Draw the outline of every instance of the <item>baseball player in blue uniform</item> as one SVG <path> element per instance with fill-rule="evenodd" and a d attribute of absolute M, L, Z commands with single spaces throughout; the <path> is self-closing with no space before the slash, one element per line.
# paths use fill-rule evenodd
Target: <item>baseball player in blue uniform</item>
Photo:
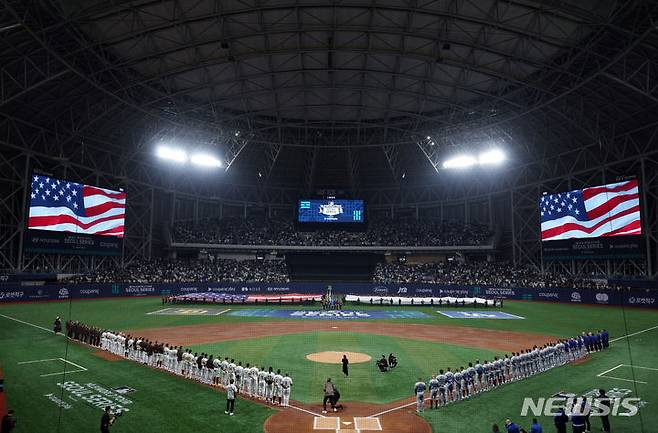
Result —
<path fill-rule="evenodd" d="M 424 395 L 426 388 L 426 384 L 419 377 L 418 380 L 414 386 L 414 391 L 416 398 L 417 412 L 424 412 Z"/>
<path fill-rule="evenodd" d="M 439 398 L 439 382 L 434 374 L 429 381 L 430 401 L 430 409 L 438 408 Z"/>
<path fill-rule="evenodd" d="M 446 372 L 446 376 L 447 402 L 455 401 L 454 400 L 454 374 L 449 367 Z"/>
<path fill-rule="evenodd" d="M 447 378 L 445 374 L 444 375 L 444 370 L 440 369 L 439 372 L 439 376 L 438 374 L 437 379 L 439 386 L 440 404 L 444 406 L 447 402 Z"/>
<path fill-rule="evenodd" d="M 478 359 L 476 362 L 475 369 L 477 377 L 476 378 L 476 382 L 477 392 L 480 392 L 484 390 L 484 369 L 482 365 Z"/>
<path fill-rule="evenodd" d="M 454 400 L 457 401 L 461 400 L 462 396 L 462 392 L 463 378 L 462 373 L 458 370 L 457 370 L 454 375 L 454 385 L 455 389 L 454 396 Z"/>
<path fill-rule="evenodd" d="M 476 393 L 475 384 L 475 377 L 476 373 L 475 368 L 474 368 L 472 363 L 469 362 L 468 367 L 466 371 L 467 379 L 467 389 L 468 397 L 475 394 Z"/>

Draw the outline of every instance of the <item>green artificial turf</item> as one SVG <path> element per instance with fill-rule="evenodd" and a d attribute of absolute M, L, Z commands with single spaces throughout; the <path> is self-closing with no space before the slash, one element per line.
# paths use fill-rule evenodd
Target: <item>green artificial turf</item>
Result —
<path fill-rule="evenodd" d="M 492 423 L 497 423 L 502 429 L 505 419 L 510 418 L 529 431 L 533 416 L 530 412 L 525 418 L 520 416 L 524 397 L 548 398 L 561 391 L 571 392 L 582 395 L 594 389 L 602 388 L 609 391 L 616 387 L 631 390 L 630 397 L 638 397 L 647 403 L 635 417 L 611 417 L 612 431 L 616 433 L 658 433 L 658 412 L 655 408 L 658 401 L 658 370 L 648 370 L 646 368 L 658 369 L 658 364 L 654 363 L 658 356 L 658 329 L 632 337 L 612 343 L 610 348 L 602 352 L 593 354 L 591 360 L 579 365 L 569 365 L 557 368 L 534 377 L 503 386 L 493 391 L 485 393 L 467 401 L 424 413 L 425 419 L 432 424 L 434 432 L 453 432 L 457 433 L 478 432 L 490 432 Z M 543 426 L 544 432 L 554 432 L 552 417 L 541 416 L 537 418 Z M 600 431 L 601 425 L 600 419 L 591 417 L 592 431 Z M 625 366 L 599 377 L 598 375 L 621 364 Z M 468 418 L 468 425 L 463 421 Z"/>
<path fill-rule="evenodd" d="M 344 400 L 374 403 L 384 403 L 398 400 L 411 396 L 416 377 L 423 377 L 425 381 L 440 368 L 465 366 L 479 357 L 491 358 L 493 352 L 480 348 L 476 348 L 352 332 L 311 332 L 305 333 L 217 343 L 194 346 L 194 351 L 232 357 L 259 366 L 281 368 L 283 373 L 287 372 L 294 379 L 294 388 L 290 398 L 307 403 L 316 403 L 322 400 L 322 385 L 329 376 L 338 387 Z M 348 378 L 341 373 L 342 366 L 309 361 L 305 356 L 311 352 L 342 351 L 366 353 L 372 357 L 372 361 L 350 365 Z M 400 362 L 397 368 L 385 373 L 380 372 L 375 366 L 375 359 L 394 352 Z"/>
<path fill-rule="evenodd" d="M 90 383 L 109 389 L 125 385 L 137 391 L 125 396 L 133 402 L 124 406 L 129 410 L 117 422 L 112 432 L 129 433 L 155 432 L 172 433 L 184 432 L 215 433 L 219 431 L 249 433 L 262 431 L 263 422 L 274 412 L 261 405 L 241 400 L 237 401 L 236 416 L 229 417 L 224 414 L 225 394 L 193 382 L 125 360 L 111 362 L 92 355 L 93 349 L 73 343 L 66 344 L 66 339 L 41 330 L 0 317 L 0 358 L 5 374 L 5 388 L 9 408 L 14 408 L 18 421 L 15 433 L 40 433 L 51 432 L 74 433 L 99 431 L 102 408 L 97 407 L 58 386 L 58 382 L 73 382 L 84 387 Z M 87 371 L 41 377 L 45 374 L 79 370 L 76 366 L 57 360 L 63 358 L 87 369 Z M 71 409 L 62 409 L 49 399 L 57 398 L 70 405 Z M 55 359 L 56 360 L 25 364 L 20 362 Z M 86 394 L 88 398 L 98 393 L 94 391 Z"/>
<path fill-rule="evenodd" d="M 206 432 L 261 432 L 263 423 L 272 411 L 262 406 L 238 400 L 238 416 L 229 419 L 223 415 L 224 395 L 197 384 L 126 361 L 110 362 L 91 355 L 88 348 L 73 344 L 66 345 L 64 339 L 37 328 L 0 317 L 0 359 L 5 371 L 5 386 L 9 406 L 15 409 L 19 420 L 16 433 L 57 431 L 54 427 L 61 421 L 60 432 L 97 431 L 101 411 L 78 398 L 74 401 L 56 385 L 61 376 L 40 376 L 57 372 L 65 365 L 60 361 L 18 365 L 19 362 L 62 357 L 89 370 L 70 374 L 66 379 L 82 384 L 93 383 L 105 387 L 128 386 L 137 390 L 126 397 L 134 401 L 130 412 L 120 419 L 113 432 L 159 431 L 164 433 L 185 431 Z M 210 344 L 194 347 L 198 350 L 230 355 L 245 362 L 258 362 L 288 371 L 295 380 L 292 398 L 313 403 L 319 400 L 321 383 L 329 376 L 336 380 L 346 400 L 378 402 L 390 401 L 411 395 L 411 386 L 420 373 L 425 378 L 437 368 L 457 366 L 471 359 L 491 355 L 485 349 L 470 348 L 390 337 L 351 333 L 338 334 L 317 332 Z M 436 432 L 449 431 L 455 433 L 488 432 L 493 421 L 501 424 L 507 417 L 515 419 L 528 429 L 530 418 L 519 418 L 523 396 L 548 397 L 560 390 L 582 393 L 594 388 L 626 387 L 648 403 L 636 417 L 612 419 L 613 431 L 625 433 L 658 433 L 658 412 L 652 408 L 658 403 L 658 371 L 620 366 L 605 378 L 597 375 L 620 364 L 658 369 L 658 328 L 613 343 L 610 350 L 593 355 L 592 360 L 577 366 L 566 366 L 521 382 L 508 385 L 465 402 L 424 414 Z M 426 319 L 386 320 L 397 323 L 417 323 L 485 328 L 561 336 L 570 336 L 585 330 L 608 329 L 613 338 L 658 326 L 658 311 L 640 309 L 523 302 L 507 302 L 502 311 L 521 316 L 526 320 L 452 319 L 437 314 L 438 307 L 411 307 L 431 315 Z M 299 320 L 222 316 L 163 316 L 145 314 L 163 308 L 157 298 L 125 299 L 0 305 L 0 314 L 50 329 L 55 316 L 119 330 L 215 323 L 229 323 L 288 320 L 292 326 Z M 333 349 L 379 355 L 394 351 L 402 361 L 399 369 L 388 374 L 377 373 L 372 363 L 352 365 L 350 380 L 342 379 L 339 366 L 312 363 L 302 358 L 306 353 Z M 74 408 L 62 411 L 50 399 L 61 398 Z M 386 309 L 379 306 L 348 306 L 350 310 Z M 554 431 L 550 419 L 540 418 L 546 432 Z M 594 429 L 599 430 L 600 422 L 594 419 Z M 233 305 L 218 308 L 250 308 Z"/>

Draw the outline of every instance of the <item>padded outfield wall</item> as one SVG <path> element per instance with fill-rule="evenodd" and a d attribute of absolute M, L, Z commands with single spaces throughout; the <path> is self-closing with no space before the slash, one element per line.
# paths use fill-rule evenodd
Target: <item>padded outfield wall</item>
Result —
<path fill-rule="evenodd" d="M 299 282 L 275 284 L 267 283 L 253 283 L 217 282 L 212 283 L 144 284 L 81 284 L 26 286 L 10 284 L 0 286 L 0 303 L 121 297 L 164 296 L 204 292 L 244 294 L 264 294 L 271 295 L 292 293 L 313 294 L 323 294 L 330 284 L 333 292 L 339 294 L 350 294 L 368 296 L 402 296 L 425 297 L 451 296 L 458 297 L 477 297 L 532 301 L 560 302 L 564 303 L 658 308 L 658 290 L 647 288 L 637 288 L 621 290 L 571 289 L 563 288 L 537 288 L 424 284 L 388 284 L 331 282 Z"/>

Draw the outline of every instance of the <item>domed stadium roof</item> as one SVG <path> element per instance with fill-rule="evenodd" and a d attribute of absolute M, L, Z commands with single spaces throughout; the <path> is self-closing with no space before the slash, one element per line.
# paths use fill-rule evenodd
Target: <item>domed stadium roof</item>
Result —
<path fill-rule="evenodd" d="M 150 159 L 154 142 L 175 141 L 216 148 L 225 162 L 226 182 L 238 185 L 263 185 L 311 191 L 315 188 L 371 189 L 427 182 L 441 170 L 440 161 L 458 151 L 483 149 L 495 145 L 506 150 L 515 164 L 529 163 L 597 142 L 600 149 L 614 145 L 610 137 L 656 120 L 658 37 L 654 22 L 657 7 L 654 2 L 501 0 L 419 1 L 381 0 L 322 1 L 244 0 L 180 0 L 136 1 L 66 0 L 50 4 L 3 0 L 7 9 L 0 18 L 0 48 L 3 57 L 0 113 L 49 132 L 53 137 L 40 151 L 75 159 L 81 142 L 121 156 L 126 161 L 114 170 L 132 177 L 138 168 L 129 161 Z M 104 164 L 99 153 L 94 164 Z"/>

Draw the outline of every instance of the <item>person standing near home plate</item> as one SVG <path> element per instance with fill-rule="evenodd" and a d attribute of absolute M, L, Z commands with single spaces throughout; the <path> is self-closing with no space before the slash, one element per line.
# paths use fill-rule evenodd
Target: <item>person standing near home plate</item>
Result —
<path fill-rule="evenodd" d="M 342 363 L 342 371 L 347 378 L 349 375 L 348 367 L 349 365 L 349 361 L 346 355 L 347 354 L 344 354 L 341 361 Z"/>
<path fill-rule="evenodd" d="M 323 404 L 323 408 L 322 413 L 325 414 L 327 413 L 326 403 L 330 401 L 333 411 L 336 412 L 337 410 L 335 407 L 334 401 L 335 389 L 333 383 L 331 382 L 331 378 L 328 378 L 325 384 L 323 389 L 324 393 Z"/>

